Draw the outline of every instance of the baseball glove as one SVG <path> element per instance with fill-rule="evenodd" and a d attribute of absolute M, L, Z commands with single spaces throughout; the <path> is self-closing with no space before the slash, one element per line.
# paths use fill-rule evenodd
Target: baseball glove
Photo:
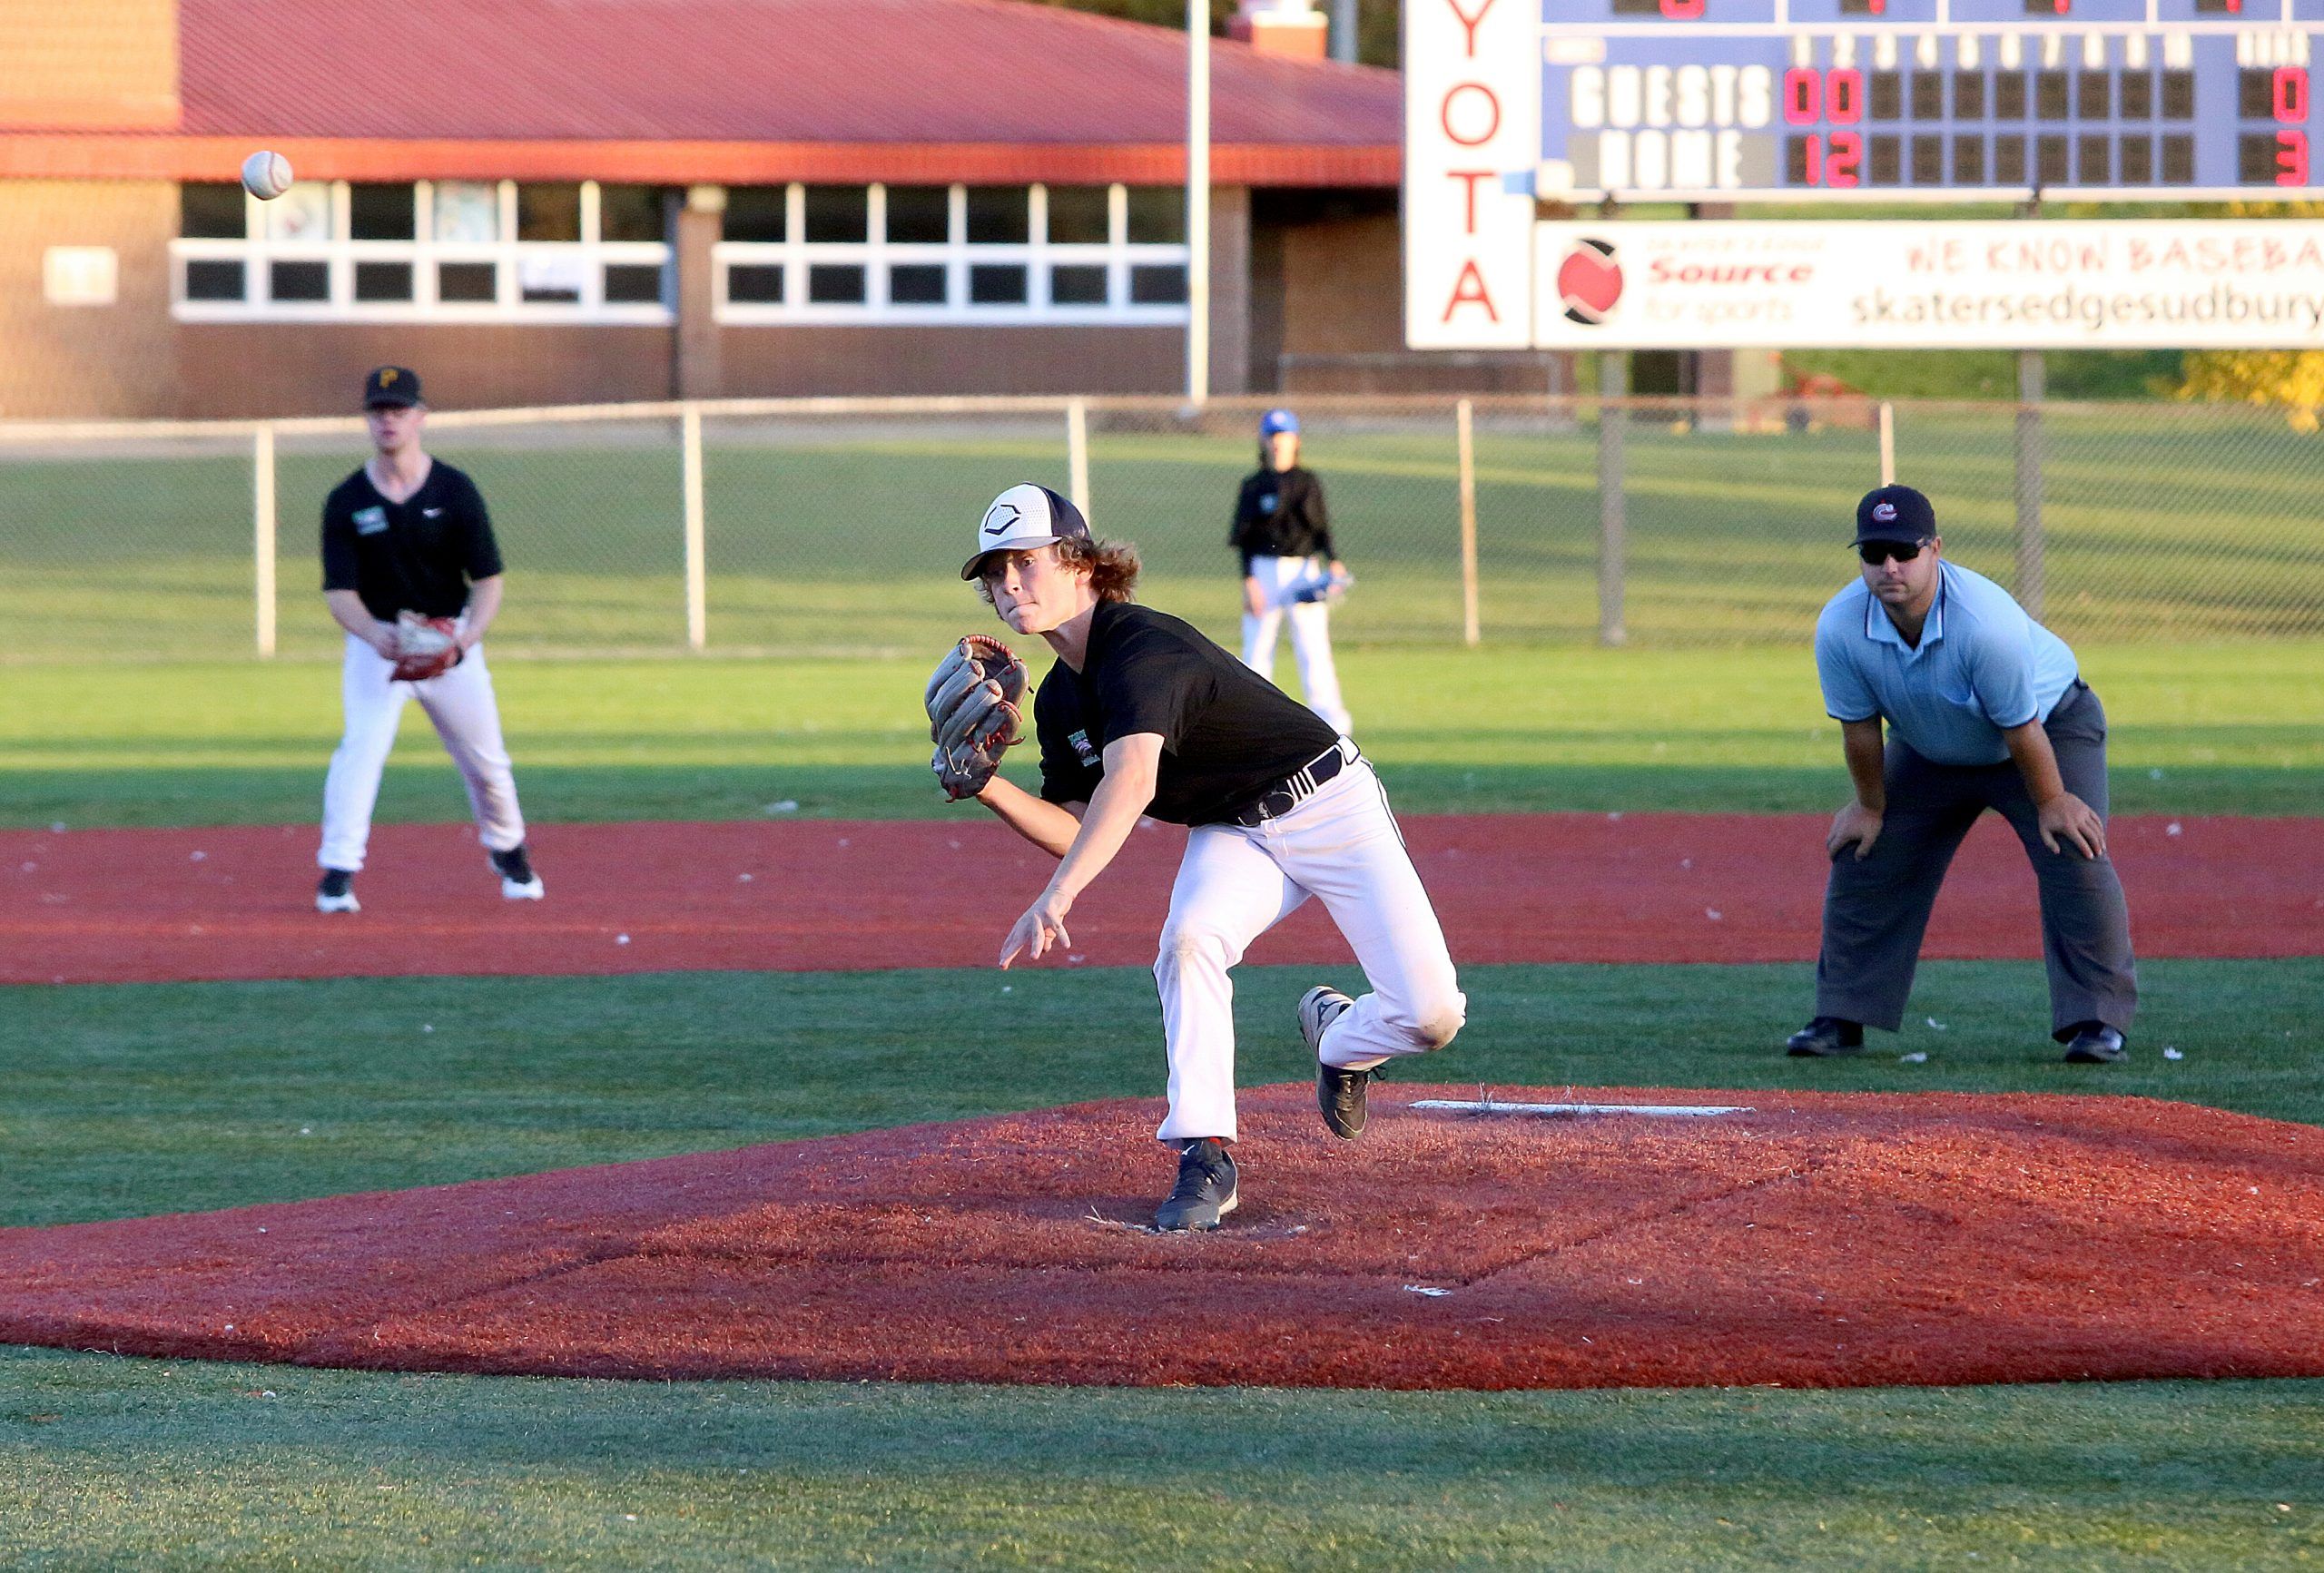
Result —
<path fill-rule="evenodd" d="M 457 637 L 457 624 L 451 618 L 426 618 L 409 612 L 402 614 L 398 624 L 399 654 L 392 674 L 392 681 L 419 682 L 437 677 L 458 664 L 463 653 Z"/>
<path fill-rule="evenodd" d="M 931 764 L 948 800 L 955 801 L 977 795 L 998 771 L 1001 753 L 1022 738 L 1020 704 L 1029 682 L 1026 665 L 1006 644 L 987 635 L 973 634 L 963 637 L 938 665 L 927 687 L 925 700 L 935 752 Z"/>

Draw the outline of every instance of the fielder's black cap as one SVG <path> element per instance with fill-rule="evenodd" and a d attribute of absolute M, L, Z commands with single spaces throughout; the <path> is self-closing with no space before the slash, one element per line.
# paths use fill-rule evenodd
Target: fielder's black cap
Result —
<path fill-rule="evenodd" d="M 1867 493 L 1857 505 L 1855 543 L 1888 542 L 1913 545 L 1934 537 L 1938 534 L 1933 506 L 1926 496 L 1916 489 L 1900 485 L 1888 485 Z"/>
<path fill-rule="evenodd" d="M 387 407 L 410 407 L 419 404 L 423 398 L 420 379 L 417 373 L 406 368 L 392 366 L 382 366 L 372 370 L 364 380 L 364 403 L 366 408 Z"/>

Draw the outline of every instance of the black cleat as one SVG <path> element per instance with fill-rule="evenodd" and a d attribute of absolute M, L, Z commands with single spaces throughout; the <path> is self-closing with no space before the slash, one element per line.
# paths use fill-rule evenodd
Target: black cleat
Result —
<path fill-rule="evenodd" d="M 1302 1034 L 1311 1053 L 1318 1055 L 1317 1095 L 1319 1109 L 1327 1129 L 1342 1139 L 1354 1139 L 1364 1129 L 1367 1116 L 1367 1088 L 1374 1072 L 1332 1067 L 1320 1061 L 1320 1045 L 1325 1028 L 1354 1003 L 1345 993 L 1323 985 L 1309 989 L 1299 1001 L 1298 1018 Z"/>
<path fill-rule="evenodd" d="M 2067 1044 L 2063 1058 L 2067 1064 L 2116 1064 L 2128 1057 L 2123 1034 L 2095 1020 L 2079 1024 L 2071 1041 Z"/>
<path fill-rule="evenodd" d="M 1787 1040 L 1787 1054 L 1798 1057 L 1828 1057 L 1851 1056 L 1861 1052 L 1864 1046 L 1862 1024 L 1836 1018 L 1818 1016 Z"/>
<path fill-rule="evenodd" d="M 317 888 L 315 901 L 318 911 L 325 913 L 344 912 L 359 912 L 360 906 L 352 890 L 352 873 L 349 870 L 328 869 L 323 873 Z"/>
<path fill-rule="evenodd" d="M 1238 1203 L 1236 1168 L 1224 1143 L 1216 1138 L 1201 1138 L 1183 1144 L 1176 1185 L 1156 1214 L 1155 1227 L 1161 1232 L 1206 1231 L 1218 1229 L 1224 1214 L 1234 1210 Z"/>
<path fill-rule="evenodd" d="M 526 845 L 521 844 L 507 851 L 489 851 L 492 867 L 502 878 L 502 894 L 510 900 L 542 899 L 545 890 L 542 882 L 530 865 Z"/>

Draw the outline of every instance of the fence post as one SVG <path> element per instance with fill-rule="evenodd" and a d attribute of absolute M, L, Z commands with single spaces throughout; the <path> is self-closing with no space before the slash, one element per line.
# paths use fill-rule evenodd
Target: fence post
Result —
<path fill-rule="evenodd" d="M 253 434 L 253 521 L 255 641 L 259 656 L 271 659 L 277 651 L 277 487 L 275 435 L 272 426 L 261 422 Z"/>
<path fill-rule="evenodd" d="M 1076 397 L 1068 401 L 1067 426 L 1069 498 L 1087 521 L 1091 517 L 1090 508 L 1086 398 Z"/>
<path fill-rule="evenodd" d="M 1481 643 L 1481 631 L 1472 400 L 1464 398 L 1457 401 L 1456 413 L 1459 482 L 1460 536 L 1464 644 L 1472 648 Z"/>
<path fill-rule="evenodd" d="M 706 647 L 706 584 L 704 502 L 701 410 L 698 402 L 687 401 L 682 410 L 682 472 L 684 522 L 684 581 L 688 644 L 693 651 L 702 653 Z"/>
<path fill-rule="evenodd" d="M 1599 446 L 1599 485 L 1600 509 L 1598 572 L 1600 644 L 1618 647 L 1626 642 L 1624 614 L 1626 567 L 1626 531 L 1623 447 L 1628 412 L 1622 401 L 1627 390 L 1627 358 L 1620 351 L 1605 351 L 1600 358 Z"/>
<path fill-rule="evenodd" d="M 2043 513 L 2043 490 L 2042 403 L 2045 396 L 2045 362 L 2041 350 L 2021 350 L 2018 355 L 2019 403 L 2015 418 L 2015 596 L 2027 614 L 2038 620 L 2042 616 L 2045 592 L 2045 570 Z"/>
<path fill-rule="evenodd" d="M 1883 400 L 1878 407 L 1879 467 L 1880 485 L 1884 487 L 1894 485 L 1896 478 L 1894 407 L 1890 401 Z"/>

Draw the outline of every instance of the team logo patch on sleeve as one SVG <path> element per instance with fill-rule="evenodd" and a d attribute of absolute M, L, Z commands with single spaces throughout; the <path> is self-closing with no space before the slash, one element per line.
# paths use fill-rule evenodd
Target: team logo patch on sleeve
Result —
<path fill-rule="evenodd" d="M 1086 730 L 1076 730 L 1068 734 L 1068 741 L 1085 767 L 1096 766 L 1101 762 L 1101 752 L 1092 745 Z"/>
<path fill-rule="evenodd" d="M 369 536 L 385 532 L 389 527 L 384 507 L 374 506 L 357 510 L 352 516 L 352 521 L 358 535 Z"/>

